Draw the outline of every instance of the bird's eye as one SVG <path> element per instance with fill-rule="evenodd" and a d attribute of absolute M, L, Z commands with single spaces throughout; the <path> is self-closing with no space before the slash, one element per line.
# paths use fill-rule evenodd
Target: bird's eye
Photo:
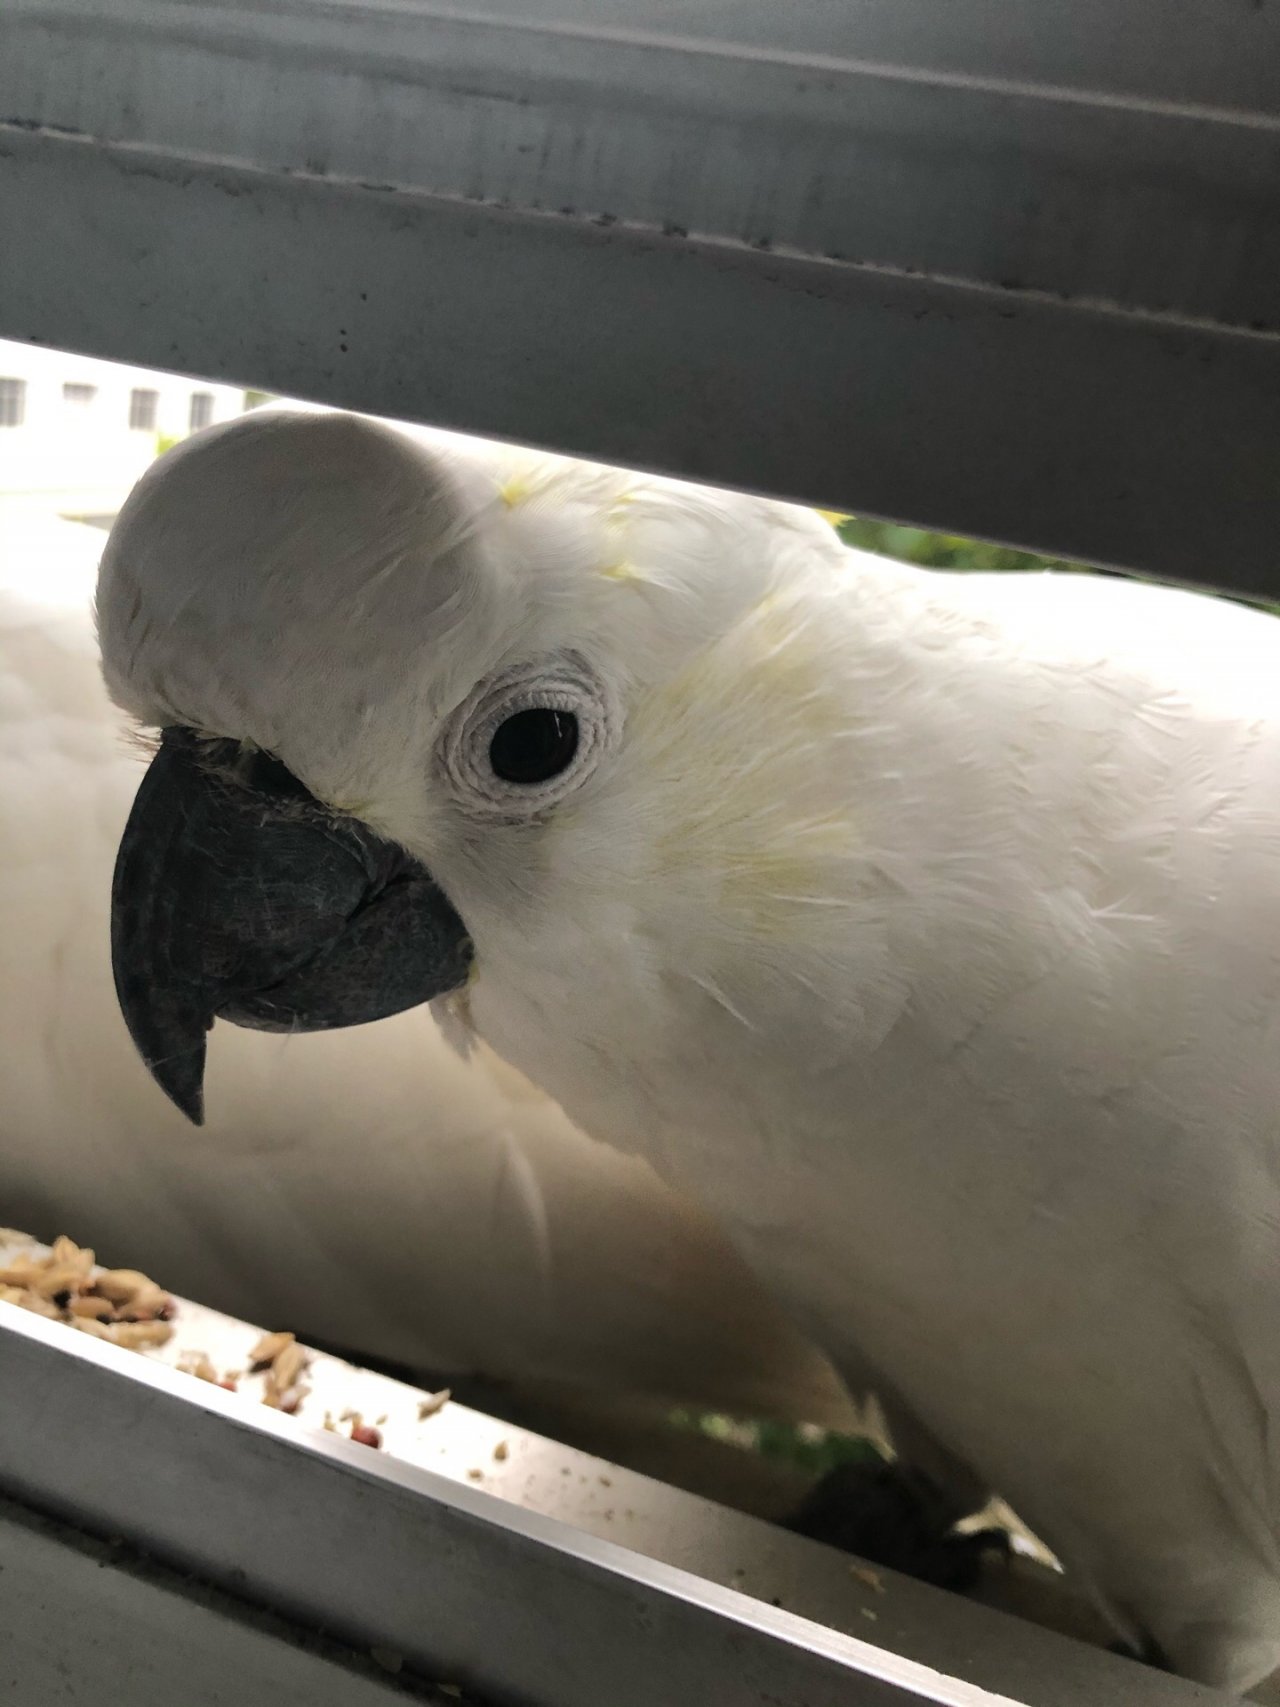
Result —
<path fill-rule="evenodd" d="M 504 720 L 497 728 L 490 743 L 489 758 L 494 774 L 503 781 L 525 786 L 544 783 L 563 773 L 573 761 L 579 745 L 579 721 L 572 712 L 548 707 L 535 707 L 520 711 Z"/>
<path fill-rule="evenodd" d="M 574 652 L 514 665 L 480 684 L 452 715 L 443 730 L 436 759 L 455 799 L 467 814 L 516 823 L 541 817 L 586 782 L 621 731 L 621 708 L 614 690 L 590 662 Z"/>

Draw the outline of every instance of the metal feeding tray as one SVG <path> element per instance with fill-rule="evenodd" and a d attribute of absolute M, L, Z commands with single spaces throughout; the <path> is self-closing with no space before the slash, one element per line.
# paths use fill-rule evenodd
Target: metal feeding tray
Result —
<path fill-rule="evenodd" d="M 961 1707 L 1169 1707 L 1221 1698 L 1021 1620 L 856 1562 L 777 1528 L 333 1357 L 311 1354 L 306 1401 L 296 1416 L 266 1407 L 249 1376 L 232 1392 L 174 1366 L 203 1354 L 217 1371 L 246 1369 L 259 1329 L 180 1300 L 170 1344 L 145 1356 L 0 1303 L 0 1490 L 0 1552 L 0 1687 L 17 1703 L 128 1701 L 130 1707 L 211 1707 L 218 1703 L 365 1707 L 409 1696 L 556 1707 L 872 1707 L 925 1702 Z M 354 1414 L 378 1429 L 380 1451 L 347 1436 Z"/>

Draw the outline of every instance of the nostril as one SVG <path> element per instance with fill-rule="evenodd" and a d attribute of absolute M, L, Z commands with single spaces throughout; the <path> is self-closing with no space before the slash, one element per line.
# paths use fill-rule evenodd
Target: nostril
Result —
<path fill-rule="evenodd" d="M 248 785 L 258 791 L 276 798 L 307 800 L 313 799 L 310 793 L 281 760 L 263 750 L 247 749 L 242 760 L 240 775 Z"/>

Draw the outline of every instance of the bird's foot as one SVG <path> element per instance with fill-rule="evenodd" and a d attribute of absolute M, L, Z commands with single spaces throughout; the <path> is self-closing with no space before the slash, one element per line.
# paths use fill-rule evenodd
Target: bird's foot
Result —
<path fill-rule="evenodd" d="M 978 1583 L 984 1559 L 993 1554 L 1008 1558 L 1010 1541 L 1003 1528 L 957 1533 L 958 1512 L 935 1482 L 901 1463 L 852 1462 L 834 1469 L 816 1484 L 786 1527 L 871 1562 L 955 1592 L 968 1592 Z"/>
<path fill-rule="evenodd" d="M 1128 1658 L 1162 1671 L 1168 1671 L 1172 1669 L 1160 1646 L 1147 1636 L 1139 1644 L 1120 1639 L 1111 1644 L 1108 1651 L 1119 1656 Z"/>

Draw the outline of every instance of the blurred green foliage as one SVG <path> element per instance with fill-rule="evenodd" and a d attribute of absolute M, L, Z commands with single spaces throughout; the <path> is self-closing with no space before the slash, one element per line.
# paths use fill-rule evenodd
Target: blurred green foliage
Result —
<path fill-rule="evenodd" d="M 837 530 L 846 544 L 875 553 L 930 568 L 991 571 L 1022 571 L 1033 570 L 1084 571 L 1087 566 L 1061 559 L 1042 557 L 1005 547 L 903 525 L 849 516 L 838 521 Z"/>
<path fill-rule="evenodd" d="M 829 1432 L 810 1424 L 795 1425 L 768 1419 L 745 1420 L 719 1413 L 680 1408 L 669 1415 L 670 1426 L 677 1431 L 698 1433 L 726 1444 L 751 1451 L 818 1477 L 848 1462 L 879 1462 L 884 1457 L 878 1445 L 869 1438 Z"/>
<path fill-rule="evenodd" d="M 1065 559 L 1046 557 L 952 535 L 935 533 L 919 528 L 851 516 L 835 517 L 824 511 L 835 524 L 840 537 L 850 546 L 931 569 L 986 571 L 1046 571 L 1104 574 L 1115 573 Z M 1206 585 L 1199 590 L 1211 596 L 1224 597 L 1274 615 L 1280 613 L 1280 605 L 1238 594 L 1216 593 Z"/>

